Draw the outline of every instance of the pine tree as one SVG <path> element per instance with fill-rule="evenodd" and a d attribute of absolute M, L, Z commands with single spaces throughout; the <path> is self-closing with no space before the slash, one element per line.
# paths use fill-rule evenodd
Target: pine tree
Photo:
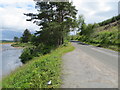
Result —
<path fill-rule="evenodd" d="M 19 38 L 18 37 L 14 37 L 14 42 L 18 42 L 19 40 Z"/>
<path fill-rule="evenodd" d="M 41 26 L 39 31 L 36 32 L 37 37 L 36 42 L 37 43 L 43 43 L 49 45 L 53 45 L 57 46 L 62 44 L 64 43 L 64 39 L 68 33 L 69 31 L 70 33 L 70 29 L 75 27 L 77 25 L 75 25 L 76 23 L 75 22 L 77 11 L 75 8 L 76 7 L 71 4 L 73 3 L 67 2 L 37 2 L 36 0 L 36 9 L 37 9 L 39 13 L 38 14 L 34 14 L 30 13 L 24 15 L 32 17 L 30 18 L 32 19 L 27 19 L 27 21 L 32 21 L 38 25 L 39 26 Z"/>
<path fill-rule="evenodd" d="M 31 38 L 31 34 L 29 30 L 27 28 L 24 32 L 22 37 L 20 38 L 22 38 L 21 42 L 25 43 L 29 42 Z"/>

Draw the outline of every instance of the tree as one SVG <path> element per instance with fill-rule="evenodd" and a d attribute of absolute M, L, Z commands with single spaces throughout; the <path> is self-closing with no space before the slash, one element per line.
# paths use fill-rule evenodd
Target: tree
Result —
<path fill-rule="evenodd" d="M 113 22 L 118 21 L 120 20 L 120 15 L 116 16 L 115 16 L 109 19 L 103 21 L 99 23 L 97 23 L 101 26 L 103 26 L 109 24 Z"/>
<path fill-rule="evenodd" d="M 78 18 L 77 23 L 78 27 L 78 31 L 81 31 L 81 28 L 84 23 L 85 25 L 84 20 L 84 19 L 83 15 L 79 15 Z"/>
<path fill-rule="evenodd" d="M 18 37 L 14 37 L 14 42 L 19 42 L 19 38 Z"/>
<path fill-rule="evenodd" d="M 94 27 L 95 29 L 94 25 L 90 24 L 88 24 L 87 29 L 86 33 L 87 32 L 86 34 L 89 38 L 90 36 L 94 31 Z"/>
<path fill-rule="evenodd" d="M 21 42 L 25 43 L 29 42 L 31 38 L 31 34 L 29 30 L 27 28 L 24 32 L 22 37 L 21 38 Z"/>
<path fill-rule="evenodd" d="M 99 24 L 98 23 L 94 23 L 93 26 L 93 28 L 98 28 L 99 26 Z"/>
<path fill-rule="evenodd" d="M 85 23 L 81 25 L 81 30 L 80 35 L 85 35 L 86 33 L 87 25 Z"/>
<path fill-rule="evenodd" d="M 87 37 L 90 37 L 90 34 L 91 36 L 94 31 L 94 28 L 96 28 L 100 25 L 96 24 L 92 24 L 94 25 L 90 24 L 86 25 L 87 24 L 82 24 L 81 29 L 80 35 L 83 35 Z"/>
<path fill-rule="evenodd" d="M 36 42 L 36 43 L 40 44 L 38 43 L 44 43 L 46 45 L 51 45 L 58 46 L 64 43 L 64 39 L 67 35 L 69 31 L 70 33 L 70 29 L 75 27 L 75 22 L 77 11 L 75 8 L 76 7 L 71 4 L 73 3 L 67 2 L 40 2 L 36 1 L 36 9 L 37 9 L 39 13 L 38 14 L 34 14 L 30 13 L 29 14 L 25 14 L 26 16 L 30 16 L 31 18 L 32 19 L 27 19 L 27 21 L 32 21 L 38 25 L 39 26 L 41 26 L 39 31 L 36 32 L 37 37 Z"/>

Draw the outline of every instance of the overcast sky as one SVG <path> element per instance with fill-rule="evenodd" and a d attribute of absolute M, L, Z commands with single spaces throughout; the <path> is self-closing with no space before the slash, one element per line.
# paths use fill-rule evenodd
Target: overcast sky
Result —
<path fill-rule="evenodd" d="M 24 17 L 23 13 L 28 13 L 32 12 L 33 13 L 37 13 L 36 9 L 34 8 L 35 6 L 35 4 L 33 0 L 0 0 L 0 30 L 11 30 L 15 31 L 22 32 L 27 28 L 32 31 L 34 31 L 38 30 L 38 27 L 34 24 L 31 22 L 26 21 L 26 18 L 29 18 L 25 16 Z M 90 23 L 99 22 L 110 18 L 117 15 L 118 13 L 118 1 L 120 0 L 90 0 L 92 1 L 88 0 L 72 0 L 74 5 L 75 5 L 77 10 L 78 10 L 78 15 L 82 14 L 83 16 L 84 14 L 85 21 L 87 24 Z"/>

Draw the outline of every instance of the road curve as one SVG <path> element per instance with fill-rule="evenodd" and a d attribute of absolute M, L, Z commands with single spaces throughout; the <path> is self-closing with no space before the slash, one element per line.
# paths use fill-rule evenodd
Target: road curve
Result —
<path fill-rule="evenodd" d="M 61 87 L 62 88 L 118 88 L 118 52 L 117 52 L 110 50 L 93 46 L 84 44 L 79 42 L 73 42 L 72 44 L 75 48 L 75 50 L 66 54 L 62 57 L 63 59 L 63 73 L 62 80 L 63 78 L 63 83 Z"/>

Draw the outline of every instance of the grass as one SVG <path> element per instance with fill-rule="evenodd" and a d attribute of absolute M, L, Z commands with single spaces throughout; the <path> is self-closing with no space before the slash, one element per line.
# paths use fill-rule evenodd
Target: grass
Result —
<path fill-rule="evenodd" d="M 2 86 L 2 82 L 0 82 L 0 88 Z"/>
<path fill-rule="evenodd" d="M 42 56 L 41 57 L 37 57 L 30 61 L 28 63 L 17 69 L 8 76 L 4 78 L 3 77 L 2 86 L 4 88 L 59 88 L 61 84 L 61 66 L 62 60 L 61 62 L 61 57 L 63 54 L 71 51 L 75 49 L 74 48 L 71 44 L 66 45 L 68 46 L 62 46 L 58 48 L 50 53 Z M 53 82 L 49 85 L 47 84 L 49 81 Z"/>
<path fill-rule="evenodd" d="M 24 43 L 16 42 L 18 43 L 14 43 L 10 46 L 17 47 L 28 47 L 32 45 L 29 43 Z"/>

